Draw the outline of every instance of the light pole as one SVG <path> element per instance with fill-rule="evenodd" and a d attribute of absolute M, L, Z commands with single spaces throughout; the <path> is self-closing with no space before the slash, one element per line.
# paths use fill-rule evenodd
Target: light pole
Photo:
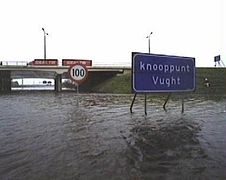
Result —
<path fill-rule="evenodd" d="M 42 30 L 44 33 L 44 60 L 46 60 L 46 35 L 48 35 L 48 33 L 46 33 L 44 28 L 42 28 Z"/>
<path fill-rule="evenodd" d="M 147 115 L 147 95 L 148 94 L 144 93 L 145 100 L 144 103 L 145 101 L 144 107 L 145 111 L 145 115 Z M 150 37 L 152 33 L 153 35 L 153 32 L 149 32 L 151 33 L 145 38 L 148 38 L 148 43 L 149 55 L 150 53 Z"/>
<path fill-rule="evenodd" d="M 150 55 L 150 37 L 152 33 L 153 35 L 153 32 L 149 32 L 151 33 L 145 38 L 148 38 L 148 43 L 149 53 Z"/>

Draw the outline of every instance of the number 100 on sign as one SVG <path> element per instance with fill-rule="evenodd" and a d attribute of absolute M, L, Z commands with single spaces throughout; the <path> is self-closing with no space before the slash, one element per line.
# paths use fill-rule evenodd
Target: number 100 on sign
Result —
<path fill-rule="evenodd" d="M 72 76 L 78 79 L 78 80 L 83 78 L 85 75 L 85 71 L 82 67 L 81 69 L 72 69 L 72 74 L 73 72 Z"/>
<path fill-rule="evenodd" d="M 69 74 L 72 80 L 78 83 L 79 84 L 85 80 L 88 74 L 88 72 L 85 66 L 81 65 L 75 65 L 71 66 L 69 70 Z"/>

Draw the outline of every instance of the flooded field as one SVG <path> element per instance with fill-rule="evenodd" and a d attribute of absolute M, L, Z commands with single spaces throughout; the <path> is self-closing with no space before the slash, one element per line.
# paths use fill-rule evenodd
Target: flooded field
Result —
<path fill-rule="evenodd" d="M 147 116 L 144 116 L 143 97 L 139 96 L 134 105 L 133 114 L 129 113 L 129 107 L 133 97 L 129 95 L 89 94 L 83 94 L 78 98 L 74 92 L 68 92 L 56 94 L 52 92 L 16 92 L 10 95 L 0 95 L 0 179 L 77 179 L 81 180 L 120 179 L 124 180 L 155 179 L 226 179 L 226 101 L 222 98 L 214 99 L 199 97 L 185 99 L 185 113 L 181 115 L 181 102 L 174 97 L 167 106 L 167 112 L 163 111 L 162 106 L 164 99 L 148 97 Z"/>

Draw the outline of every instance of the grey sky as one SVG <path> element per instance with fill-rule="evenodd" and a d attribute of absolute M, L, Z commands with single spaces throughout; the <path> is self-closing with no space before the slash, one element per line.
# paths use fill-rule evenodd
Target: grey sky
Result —
<path fill-rule="evenodd" d="M 224 60 L 226 56 L 226 24 L 226 4 L 224 0 L 19 0 L 0 0 L 0 61 L 20 61 L 18 60 L 30 61 L 36 58 L 43 58 L 43 33 L 41 29 L 43 26 L 49 34 L 47 38 L 47 58 L 71 58 L 92 59 L 94 63 L 102 63 L 106 64 L 119 63 L 131 63 L 131 51 L 148 52 L 148 41 L 146 37 L 150 32 L 154 32 L 151 36 L 151 52 L 154 53 L 195 57 L 197 66 L 213 66 L 213 56 L 220 54 Z"/>

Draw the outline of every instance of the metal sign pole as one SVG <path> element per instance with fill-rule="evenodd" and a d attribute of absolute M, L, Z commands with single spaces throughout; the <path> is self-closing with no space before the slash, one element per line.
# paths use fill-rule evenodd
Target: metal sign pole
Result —
<path fill-rule="evenodd" d="M 147 114 L 147 94 L 146 93 L 144 94 L 145 100 L 144 104 L 145 102 L 144 106 L 144 111 L 146 116 Z"/>
<path fill-rule="evenodd" d="M 77 107 L 79 107 L 79 85 L 80 84 L 76 83 L 76 87 L 77 99 Z"/>
<path fill-rule="evenodd" d="M 133 99 L 133 100 L 130 107 L 130 113 L 132 113 L 132 109 L 134 104 L 135 98 L 136 100 L 137 93 L 135 93 Z"/>
<path fill-rule="evenodd" d="M 166 109 L 166 105 L 169 100 L 171 96 L 171 93 L 169 93 L 167 97 L 163 106 L 164 111 L 168 111 Z"/>
<path fill-rule="evenodd" d="M 184 111 L 184 97 L 182 97 L 182 108 L 181 112 L 183 115 Z"/>

